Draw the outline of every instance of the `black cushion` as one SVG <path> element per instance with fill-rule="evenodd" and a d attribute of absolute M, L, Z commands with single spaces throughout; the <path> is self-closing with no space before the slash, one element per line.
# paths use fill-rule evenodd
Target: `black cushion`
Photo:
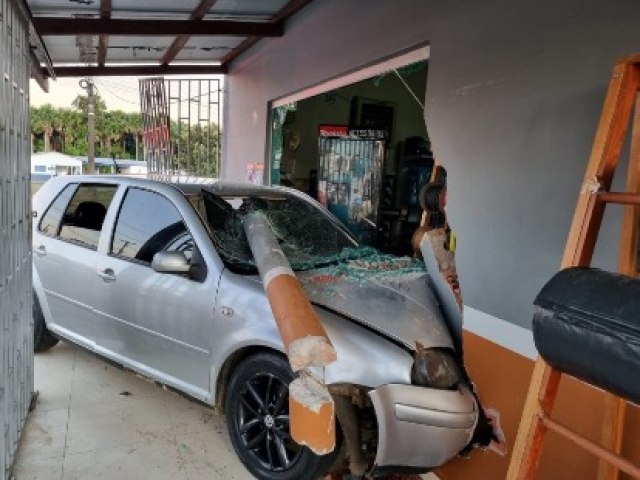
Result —
<path fill-rule="evenodd" d="M 558 370 L 609 391 L 630 401 L 640 404 L 640 280 L 626 276 L 596 269 L 575 267 L 564 270 L 555 275 L 544 287 L 535 300 L 535 311 L 533 323 L 533 330 L 536 347 L 545 361 Z"/>

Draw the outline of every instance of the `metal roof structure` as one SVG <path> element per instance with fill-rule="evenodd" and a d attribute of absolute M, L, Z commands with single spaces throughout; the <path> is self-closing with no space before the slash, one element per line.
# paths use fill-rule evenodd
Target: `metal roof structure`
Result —
<path fill-rule="evenodd" d="M 23 0 L 32 15 L 32 76 L 43 85 L 48 77 L 118 75 L 219 74 L 226 72 L 228 64 L 262 38 L 284 36 L 284 23 L 312 0 L 39 0 Z"/>

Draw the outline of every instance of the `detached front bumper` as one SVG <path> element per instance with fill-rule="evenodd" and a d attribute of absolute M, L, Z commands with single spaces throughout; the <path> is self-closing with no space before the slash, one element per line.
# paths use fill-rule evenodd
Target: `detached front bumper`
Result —
<path fill-rule="evenodd" d="M 471 440 L 478 418 L 478 406 L 471 392 L 442 390 L 410 385 L 384 385 L 369 392 L 376 413 L 378 424 L 378 445 L 373 474 L 406 471 L 422 472 L 440 466 L 460 452 Z"/>

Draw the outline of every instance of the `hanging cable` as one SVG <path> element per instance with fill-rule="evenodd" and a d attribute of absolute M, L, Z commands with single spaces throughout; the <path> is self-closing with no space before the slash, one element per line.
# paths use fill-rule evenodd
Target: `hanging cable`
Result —
<path fill-rule="evenodd" d="M 402 76 L 400 74 L 397 69 L 393 69 L 394 72 L 403 84 L 407 90 L 410 94 L 415 100 L 421 108 L 423 111 L 424 109 L 424 105 L 406 82 Z"/>
<path fill-rule="evenodd" d="M 108 93 L 121 101 L 135 105 L 139 105 L 139 101 L 134 101 L 127 99 L 124 98 L 116 94 L 108 88 L 101 82 L 100 81 L 100 86 Z"/>

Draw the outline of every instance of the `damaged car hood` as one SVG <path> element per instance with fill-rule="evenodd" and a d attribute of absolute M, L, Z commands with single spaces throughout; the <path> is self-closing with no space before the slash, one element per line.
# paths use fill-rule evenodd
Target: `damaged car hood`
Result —
<path fill-rule="evenodd" d="M 423 263 L 413 259 L 385 256 L 381 259 L 366 259 L 354 260 L 323 268 L 304 271 L 296 273 L 312 303 L 347 317 L 395 340 L 414 350 L 417 342 L 426 348 L 437 347 L 454 348 L 449 327 L 439 308 L 439 304 L 429 285 L 429 278 Z"/>

